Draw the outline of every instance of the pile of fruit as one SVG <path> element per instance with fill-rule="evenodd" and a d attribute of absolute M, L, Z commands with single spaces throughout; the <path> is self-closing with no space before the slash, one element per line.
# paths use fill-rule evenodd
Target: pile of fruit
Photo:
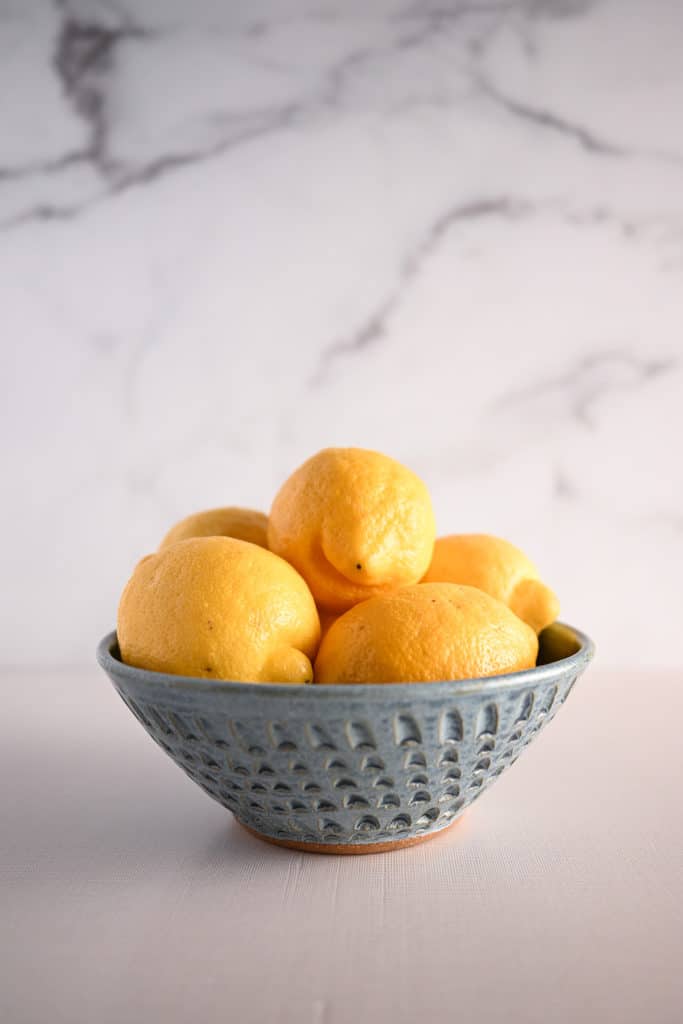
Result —
<path fill-rule="evenodd" d="M 117 630 L 122 661 L 141 668 L 193 677 L 250 682 L 338 684 L 451 680 L 503 674 L 535 666 L 539 632 L 557 618 L 558 601 L 541 581 L 532 562 L 518 548 L 499 538 L 473 533 L 435 538 L 434 514 L 427 487 L 414 473 L 390 457 L 360 448 L 331 448 L 312 456 L 284 482 L 268 514 L 237 508 L 214 509 L 191 516 L 172 527 L 156 552 L 140 560 L 120 599 Z"/>

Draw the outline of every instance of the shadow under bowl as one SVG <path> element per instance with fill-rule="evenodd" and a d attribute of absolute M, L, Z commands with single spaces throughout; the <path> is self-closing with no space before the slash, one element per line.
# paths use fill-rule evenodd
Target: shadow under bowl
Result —
<path fill-rule="evenodd" d="M 375 685 L 309 686 L 223 682 L 152 672 L 123 664 L 114 632 L 99 643 L 96 656 L 123 700 L 153 739 L 199 787 L 233 814 L 249 831 L 268 841 L 312 852 L 347 853 L 381 852 L 429 838 L 450 825 L 504 772 L 556 714 L 593 655 L 593 641 L 577 630 L 557 622 L 540 633 L 538 666 L 522 672 L 473 680 Z"/>

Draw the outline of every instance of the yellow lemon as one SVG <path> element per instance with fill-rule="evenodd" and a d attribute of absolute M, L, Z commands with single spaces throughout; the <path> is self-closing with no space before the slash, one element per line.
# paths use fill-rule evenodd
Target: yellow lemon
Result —
<path fill-rule="evenodd" d="M 522 551 L 507 541 L 494 536 L 482 534 L 456 534 L 436 539 L 431 565 L 423 578 L 423 582 L 452 582 L 477 587 L 506 604 L 538 633 L 558 617 L 559 603 L 556 596 L 540 579 L 536 567 Z"/>
<path fill-rule="evenodd" d="M 267 544 L 267 516 L 259 511 L 236 507 L 227 507 L 208 510 L 193 514 L 176 523 L 167 533 L 161 543 L 159 550 L 163 550 L 171 545 L 183 540 L 195 537 L 222 536 L 231 537 L 253 543 L 265 548 Z"/>
<path fill-rule="evenodd" d="M 315 681 L 322 684 L 383 683 L 452 680 L 483 677 L 512 672 L 534 667 L 539 643 L 535 632 L 501 602 L 476 588 L 448 583 L 430 583 L 409 586 L 362 602 L 344 614 L 330 627 L 321 644 L 315 664 Z"/>
<path fill-rule="evenodd" d="M 328 448 L 311 457 L 287 479 L 274 500 L 268 523 L 268 542 L 270 549 L 288 560 L 306 579 L 318 604 L 332 611 L 340 612 L 376 594 L 419 581 L 430 563 L 435 533 L 432 505 L 426 486 L 413 472 L 389 457 L 373 451 L 355 448 Z"/>
<path fill-rule="evenodd" d="M 122 661 L 133 666 L 173 674 L 234 681 L 305 683 L 313 681 L 311 662 L 319 644 L 320 627 L 315 603 L 306 583 L 292 566 L 271 552 L 248 542 L 226 537 L 188 538 L 138 562 L 119 603 L 117 630 Z"/>

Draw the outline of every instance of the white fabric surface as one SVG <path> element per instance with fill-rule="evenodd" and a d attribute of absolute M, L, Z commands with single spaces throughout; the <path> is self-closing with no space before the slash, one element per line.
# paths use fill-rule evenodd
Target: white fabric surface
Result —
<path fill-rule="evenodd" d="M 125 1020 L 251 1024 L 341 1024 L 455 1020 L 518 1024 L 678 1024 L 683 991 L 680 966 L 683 889 L 683 825 L 680 794 L 683 754 L 676 731 L 683 709 L 681 674 L 609 674 L 590 667 L 557 718 L 520 759 L 449 832 L 419 847 L 386 855 L 346 858 L 291 853 L 253 839 L 185 777 L 147 737 L 100 672 L 16 672 L 2 676 L 5 729 L 0 752 L 2 827 L 0 834 L 0 1019 L 7 1024 L 118 1024 Z"/>

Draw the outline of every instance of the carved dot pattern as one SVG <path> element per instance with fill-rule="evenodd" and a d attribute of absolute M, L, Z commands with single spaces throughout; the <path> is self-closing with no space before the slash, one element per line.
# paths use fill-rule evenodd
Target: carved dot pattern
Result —
<path fill-rule="evenodd" d="M 424 708 L 417 702 L 393 710 L 376 703 L 367 716 L 311 718 L 306 712 L 305 698 L 286 717 L 281 700 L 272 719 L 253 715 L 260 702 L 242 705 L 233 716 L 214 711 L 197 697 L 194 709 L 187 695 L 163 691 L 163 701 L 146 699 L 138 687 L 132 695 L 123 691 L 124 680 L 116 680 L 120 694 L 139 722 L 195 783 L 252 829 L 276 838 L 321 843 L 374 843 L 437 830 L 451 823 L 511 764 L 554 716 L 576 680 L 568 675 L 533 687 L 498 691 L 496 701 L 473 694 L 462 695 L 453 706 Z"/>

